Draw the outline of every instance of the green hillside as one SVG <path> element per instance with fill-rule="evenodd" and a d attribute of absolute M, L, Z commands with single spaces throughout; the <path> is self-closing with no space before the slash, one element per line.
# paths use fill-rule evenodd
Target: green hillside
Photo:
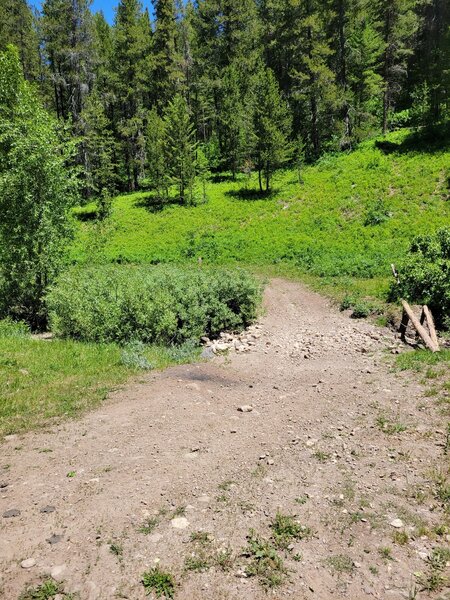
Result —
<path fill-rule="evenodd" d="M 353 153 L 325 156 L 317 165 L 305 167 L 301 174 L 302 184 L 295 169 L 277 175 L 272 194 L 267 197 L 258 196 L 256 180 L 241 174 L 235 182 L 225 176 L 220 181 L 207 183 L 208 202 L 192 207 L 176 205 L 155 206 L 151 193 L 142 193 L 120 196 L 114 199 L 112 217 L 99 243 L 99 226 L 88 220 L 80 223 L 73 253 L 74 260 L 100 260 L 143 263 L 196 263 L 201 256 L 203 264 L 241 264 L 267 274 L 278 273 L 302 278 L 325 285 L 332 284 L 339 290 L 359 290 L 364 294 L 382 296 L 390 276 L 390 264 L 402 258 L 412 237 L 420 233 L 430 233 L 440 226 L 450 223 L 449 182 L 450 148 L 411 150 L 407 133 L 398 132 L 388 136 L 388 148 L 379 149 L 374 141 L 365 142 Z M 94 208 L 88 206 L 78 211 L 85 219 Z"/>

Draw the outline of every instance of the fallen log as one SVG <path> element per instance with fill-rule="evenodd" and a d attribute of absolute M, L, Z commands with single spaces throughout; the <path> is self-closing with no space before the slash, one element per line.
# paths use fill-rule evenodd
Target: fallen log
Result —
<path fill-rule="evenodd" d="M 417 317 L 412 310 L 408 303 L 404 300 L 401 301 L 404 310 L 406 314 L 411 321 L 416 330 L 426 346 L 429 349 L 433 352 L 439 351 L 439 346 L 436 336 L 436 341 L 433 340 L 431 336 L 422 325 Z M 403 326 L 403 319 L 402 324 Z"/>

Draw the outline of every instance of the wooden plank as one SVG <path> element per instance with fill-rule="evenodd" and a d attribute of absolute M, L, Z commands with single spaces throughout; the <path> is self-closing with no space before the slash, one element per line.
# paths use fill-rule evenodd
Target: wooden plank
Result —
<path fill-rule="evenodd" d="M 419 320 L 412 310 L 408 303 L 402 299 L 402 305 L 406 313 L 416 329 L 428 349 L 429 348 L 433 353 L 439 351 L 439 345 L 434 342 L 424 327 L 421 325 Z"/>
<path fill-rule="evenodd" d="M 436 345 L 439 350 L 439 343 L 436 331 L 433 317 L 431 312 L 427 305 L 423 306 L 423 311 L 425 315 L 427 322 L 430 334 L 430 336 L 432 340 Z"/>
<path fill-rule="evenodd" d="M 406 311 L 404 310 L 403 309 L 402 319 L 400 324 L 399 329 L 400 336 L 402 341 L 405 341 L 406 332 L 408 323 L 409 322 L 409 318 Z"/>

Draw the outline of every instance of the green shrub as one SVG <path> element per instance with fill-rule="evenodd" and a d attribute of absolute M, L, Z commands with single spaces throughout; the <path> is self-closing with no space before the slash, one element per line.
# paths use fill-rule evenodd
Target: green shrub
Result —
<path fill-rule="evenodd" d="M 145 345 L 139 341 L 132 341 L 124 346 L 121 353 L 121 364 L 127 367 L 142 370 L 151 370 L 155 367 L 150 363 L 145 355 Z"/>
<path fill-rule="evenodd" d="M 261 296 L 261 286 L 252 276 L 241 270 L 186 268 L 163 266 L 143 267 L 116 265 L 72 269 L 63 274 L 49 292 L 46 299 L 51 330 L 58 335 L 87 341 L 104 342 L 125 342 L 136 341 L 169 345 L 178 345 L 190 340 L 199 340 L 202 335 L 213 337 L 226 330 L 241 330 L 255 319 Z"/>
<path fill-rule="evenodd" d="M 363 318 L 367 318 L 371 312 L 372 308 L 370 304 L 364 301 L 357 301 L 353 306 L 353 313 L 352 311 L 351 317 L 355 319 Z"/>
<path fill-rule="evenodd" d="M 28 325 L 21 321 L 14 321 L 10 318 L 6 318 L 0 321 L 0 338 L 22 338 L 30 336 L 30 331 Z"/>
<path fill-rule="evenodd" d="M 435 235 L 418 236 L 412 242 L 407 256 L 403 263 L 399 266 L 400 284 L 392 284 L 390 292 L 391 301 L 402 298 L 421 304 L 427 304 L 432 311 L 438 326 L 445 329 L 450 329 L 450 227 L 438 229 Z"/>

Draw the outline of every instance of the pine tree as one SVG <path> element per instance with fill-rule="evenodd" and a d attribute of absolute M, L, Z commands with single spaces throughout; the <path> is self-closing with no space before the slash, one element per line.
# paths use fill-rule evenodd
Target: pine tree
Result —
<path fill-rule="evenodd" d="M 410 67 L 411 75 L 408 82 L 408 89 L 409 97 L 405 103 L 409 104 L 416 97 L 425 93 L 423 100 L 428 106 L 428 112 L 425 116 L 425 121 L 436 123 L 450 115 L 450 6 L 447 0 L 431 0 L 419 6 L 420 26 L 414 53 L 410 61 Z"/>
<path fill-rule="evenodd" d="M 381 34 L 377 31 L 376 22 L 372 19 L 367 0 L 354 0 L 351 7 L 346 46 L 347 52 L 347 76 L 350 95 L 348 99 L 352 126 L 352 138 L 357 142 L 379 130 L 379 123 L 382 110 L 382 100 L 383 80 L 380 74 L 380 67 L 384 49 L 384 45 Z"/>
<path fill-rule="evenodd" d="M 415 0 L 378 0 L 375 4 L 377 17 L 379 21 L 379 27 L 384 45 L 384 49 L 381 74 L 384 81 L 382 127 L 383 133 L 387 131 L 391 112 L 395 106 L 395 102 L 406 78 L 408 58 L 412 52 L 411 44 L 418 25 L 417 15 L 414 11 Z"/>
<path fill-rule="evenodd" d="M 0 0 L 0 51 L 5 50 L 8 45 L 11 44 L 17 47 L 25 78 L 31 81 L 36 81 L 38 78 L 40 67 L 39 44 L 35 24 L 35 20 L 32 12 L 26 0 Z"/>
<path fill-rule="evenodd" d="M 274 171 L 285 163 L 291 156 L 291 148 L 288 140 L 291 130 L 291 116 L 285 102 L 282 98 L 273 72 L 269 69 L 264 69 L 259 75 L 253 99 L 253 154 L 258 173 L 260 191 L 263 192 L 263 177 L 267 193 L 270 189 L 270 183 Z"/>
<path fill-rule="evenodd" d="M 93 54 L 92 43 L 92 16 L 89 9 L 92 0 L 47 0 L 43 3 L 42 28 L 45 54 L 47 58 L 53 92 L 53 106 L 57 116 L 66 120 L 70 118 L 75 125 L 79 118 L 86 98 L 93 84 L 94 77 L 92 59 Z"/>
<path fill-rule="evenodd" d="M 148 29 L 148 21 L 143 15 L 141 5 L 138 0 L 121 0 L 118 6 L 114 31 L 114 45 L 111 62 L 112 86 L 114 95 L 113 118 L 113 128 L 122 146 L 123 156 L 121 177 L 127 190 L 136 190 L 139 185 L 139 179 L 144 175 L 145 157 L 145 103 L 150 85 L 151 42 Z"/>
<path fill-rule="evenodd" d="M 86 195 L 99 198 L 112 195 L 116 188 L 114 159 L 115 153 L 115 142 L 110 124 L 99 96 L 95 92 L 88 97 L 80 118 L 80 127 L 83 132 L 82 142 L 85 160 L 84 169 Z"/>
<path fill-rule="evenodd" d="M 164 151 L 166 168 L 172 183 L 177 186 L 179 201 L 184 204 L 192 204 L 194 200 L 193 194 L 196 172 L 196 147 L 195 134 L 186 101 L 180 94 L 176 94 L 173 100 L 169 102 L 164 115 Z"/>
<path fill-rule="evenodd" d="M 176 45 L 178 33 L 177 28 L 174 0 L 154 0 L 154 7 L 156 18 L 156 27 L 154 37 L 155 68 L 153 72 L 153 84 L 155 92 L 155 99 L 161 110 L 173 96 L 182 77 L 180 69 L 180 58 L 178 54 Z"/>
<path fill-rule="evenodd" d="M 158 200 L 163 202 L 167 201 L 169 194 L 169 187 L 170 183 L 168 171 L 166 165 L 164 145 L 165 137 L 165 123 L 154 107 L 149 113 L 147 118 L 146 145 L 147 167 L 151 187 L 156 191 Z"/>
<path fill-rule="evenodd" d="M 230 169 L 234 178 L 246 155 L 246 151 L 248 146 L 248 134 L 250 125 L 248 117 L 249 107 L 244 105 L 245 100 L 242 93 L 239 73 L 235 65 L 231 65 L 223 70 L 219 97 L 218 128 L 222 161 L 222 166 L 226 169 Z"/>

